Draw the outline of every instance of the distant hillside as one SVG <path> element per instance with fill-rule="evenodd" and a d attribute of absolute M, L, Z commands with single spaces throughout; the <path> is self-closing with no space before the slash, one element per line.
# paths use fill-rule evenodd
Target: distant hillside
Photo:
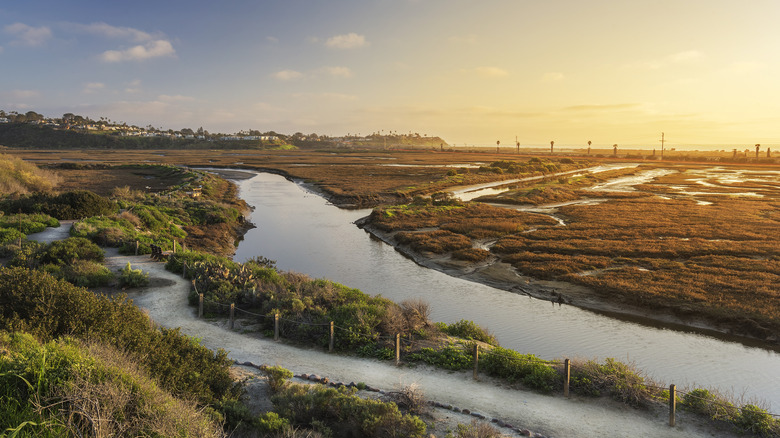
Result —
<path fill-rule="evenodd" d="M 117 134 L 89 133 L 70 130 L 57 129 L 47 126 L 24 123 L 5 123 L 0 125 L 0 146 L 12 148 L 71 149 L 165 149 L 169 148 L 182 149 L 262 149 L 292 147 L 279 140 L 268 141 L 260 140 L 243 140 L 233 141 L 156 137 L 122 136 Z"/>

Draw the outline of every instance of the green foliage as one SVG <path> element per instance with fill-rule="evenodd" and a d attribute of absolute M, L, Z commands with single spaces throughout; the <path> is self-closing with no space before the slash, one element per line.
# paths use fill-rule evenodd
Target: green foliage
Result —
<path fill-rule="evenodd" d="M 366 344 L 357 348 L 356 352 L 359 356 L 375 358 L 381 360 L 392 360 L 395 356 L 395 352 L 393 348 L 384 347 L 377 343 L 369 343 L 371 344 Z"/>
<path fill-rule="evenodd" d="M 268 412 L 260 415 L 257 420 L 256 430 L 264 436 L 273 436 L 284 432 L 290 429 L 290 422 L 286 418 L 280 417 L 276 412 Z"/>
<path fill-rule="evenodd" d="M 545 361 L 531 354 L 522 354 L 515 351 L 498 347 L 489 350 L 480 356 L 480 368 L 486 373 L 491 376 L 507 379 L 511 382 L 520 382 L 532 388 L 547 392 L 562 386 L 562 376 Z"/>
<path fill-rule="evenodd" d="M 727 420 L 734 417 L 738 410 L 729 402 L 706 389 L 697 388 L 685 393 L 682 397 L 681 404 L 684 408 L 694 412 L 706 415 L 711 418 L 717 420 Z"/>
<path fill-rule="evenodd" d="M 215 400 L 235 397 L 235 387 L 227 370 L 232 363 L 222 349 L 215 353 L 204 347 L 192 342 L 177 330 L 156 329 L 145 314 L 122 296 L 114 298 L 99 296 L 44 273 L 21 268 L 0 268 L 0 330 L 28 332 L 41 339 L 48 341 L 66 335 L 99 340 L 142 357 L 142 366 L 152 375 L 156 376 L 161 386 L 174 393 L 186 395 L 204 403 L 209 403 Z"/>
<path fill-rule="evenodd" d="M 283 417 L 289 419 L 292 424 L 311 428 L 315 423 L 325 427 L 335 436 L 392 437 L 425 437 L 426 426 L 418 417 L 400 413 L 397 404 L 370 399 L 362 399 L 344 387 L 337 389 L 324 387 L 320 385 L 304 385 L 296 384 L 287 386 L 271 398 L 276 411 Z"/>
<path fill-rule="evenodd" d="M 114 274 L 102 264 L 96 262 L 85 260 L 76 260 L 68 265 L 63 266 L 53 265 L 44 265 L 44 269 L 49 266 L 54 267 L 53 275 L 60 277 L 77 286 L 86 287 L 96 287 L 105 286 L 111 283 L 114 279 Z"/>
<path fill-rule="evenodd" d="M 613 358 L 608 358 L 602 363 L 590 360 L 582 364 L 576 364 L 573 368 L 573 376 L 577 376 L 576 384 L 572 387 L 574 391 L 587 395 L 593 395 L 603 393 L 607 393 L 617 400 L 633 406 L 640 406 L 653 398 L 653 393 L 644 376 L 636 368 L 633 364 L 628 364 L 618 361 Z"/>
<path fill-rule="evenodd" d="M 20 224 L 22 234 L 30 234 L 44 231 L 46 227 L 57 227 L 60 225 L 58 220 L 46 214 L 10 214 L 8 215 L 0 215 L 0 228 L 5 229 L 11 229 L 19 231 Z"/>
<path fill-rule="evenodd" d="M 293 373 L 289 370 L 279 366 L 263 366 L 262 370 L 267 376 L 269 380 L 269 386 L 273 392 L 277 392 L 286 386 L 288 380 L 293 377 Z"/>
<path fill-rule="evenodd" d="M 498 342 L 494 335 L 486 329 L 479 326 L 471 320 L 461 320 L 452 324 L 439 323 L 438 327 L 444 332 L 450 335 L 469 340 L 474 340 L 486 343 L 493 346 L 499 346 Z"/>
<path fill-rule="evenodd" d="M 0 244 L 6 244 L 15 243 L 22 239 L 26 238 L 26 234 L 18 232 L 18 229 L 10 228 L 0 228 Z"/>
<path fill-rule="evenodd" d="M 66 192 L 58 195 L 39 193 L 21 196 L 17 199 L 6 199 L 0 203 L 0 210 L 10 214 L 20 212 L 29 214 L 38 213 L 43 213 L 61 220 L 66 219 L 79 219 L 87 217 L 111 214 L 115 209 L 115 205 L 106 198 L 89 191 L 82 190 Z"/>
<path fill-rule="evenodd" d="M 120 270 L 120 275 L 118 279 L 119 285 L 122 287 L 143 287 L 149 284 L 149 274 L 144 272 L 140 269 L 132 269 L 130 262 L 128 262 L 125 267 Z"/>
<path fill-rule="evenodd" d="M 22 436 L 79 436 L 94 433 L 93 424 L 100 424 L 99 430 L 109 436 L 179 436 L 183 437 L 220 436 L 219 426 L 207 418 L 190 404 L 176 399 L 161 389 L 144 373 L 138 370 L 136 360 L 119 351 L 98 343 L 84 343 L 68 337 L 45 343 L 41 343 L 29 334 L 0 332 L 0 421 L 4 424 L 14 424 Z M 90 418 L 89 422 L 79 421 L 83 418 Z"/>
<path fill-rule="evenodd" d="M 473 347 L 466 345 L 450 343 L 443 347 L 437 349 L 425 347 L 418 352 L 405 356 L 405 360 L 410 361 L 420 361 L 442 368 L 452 370 L 461 370 L 473 367 Z"/>
<path fill-rule="evenodd" d="M 766 410 L 762 409 L 755 405 L 751 404 L 747 404 L 742 407 L 734 422 L 738 427 L 747 432 L 764 436 L 769 435 L 773 430 L 778 431 L 778 423 Z"/>
<path fill-rule="evenodd" d="M 64 240 L 51 242 L 43 251 L 40 256 L 39 263 L 44 264 L 57 264 L 59 265 L 72 263 L 78 260 L 101 262 L 104 260 L 104 251 L 95 244 L 85 238 L 71 237 Z"/>

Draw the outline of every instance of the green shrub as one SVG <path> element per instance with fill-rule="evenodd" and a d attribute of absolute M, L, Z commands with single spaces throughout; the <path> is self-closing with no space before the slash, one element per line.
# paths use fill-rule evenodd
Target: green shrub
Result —
<path fill-rule="evenodd" d="M 42 344 L 31 335 L 20 333 L 0 333 L 0 340 L 4 353 L 0 358 L 0 416 L 5 424 L 25 424 L 21 436 L 81 436 L 94 434 L 93 424 L 100 424 L 99 431 L 107 436 L 222 436 L 219 425 L 209 419 L 191 403 L 176 399 L 158 387 L 138 366 L 136 360 L 124 353 L 100 343 L 86 343 L 67 337 Z M 36 409 L 39 405 L 50 408 Z M 80 421 L 87 417 L 91 421 Z"/>
<path fill-rule="evenodd" d="M 21 239 L 26 238 L 26 235 L 13 228 L 0 228 L 0 244 L 17 243 Z"/>
<path fill-rule="evenodd" d="M 174 393 L 188 396 L 203 404 L 211 403 L 215 400 L 235 398 L 237 389 L 228 372 L 232 361 L 228 359 L 225 351 L 214 352 L 193 342 L 177 330 L 155 328 L 145 314 L 123 296 L 109 298 L 72 285 L 42 272 L 19 268 L 0 268 L 0 326 L 0 330 L 25 331 L 45 341 L 67 335 L 98 340 L 142 357 L 142 364 L 149 374 L 155 376 L 162 387 Z"/>
<path fill-rule="evenodd" d="M 479 326 L 472 321 L 466 320 L 461 320 L 457 322 L 449 325 L 443 324 L 439 325 L 440 329 L 447 334 L 469 340 L 474 340 L 486 343 L 490 345 L 497 346 L 499 345 L 494 335 L 487 330 Z"/>
<path fill-rule="evenodd" d="M 421 361 L 442 368 L 452 370 L 458 370 L 467 369 L 473 366 L 473 347 L 452 343 L 438 349 L 424 347 L 419 352 L 410 354 L 405 357 L 405 360 L 412 361 Z"/>
<path fill-rule="evenodd" d="M 729 420 L 735 417 L 737 413 L 737 409 L 729 402 L 706 389 L 694 389 L 689 392 L 682 395 L 681 403 L 682 407 L 697 413 L 703 414 L 715 420 Z"/>
<path fill-rule="evenodd" d="M 62 265 L 72 263 L 77 260 L 100 262 L 104 262 L 104 251 L 99 247 L 87 239 L 79 237 L 69 237 L 68 239 L 53 242 L 46 247 L 40 256 L 40 263 L 45 264 L 49 263 Z"/>
<path fill-rule="evenodd" d="M 774 429 L 778 428 L 777 422 L 766 410 L 762 409 L 755 405 L 751 404 L 743 405 L 734 423 L 743 430 L 750 433 L 765 436 L 769 435 Z"/>
<path fill-rule="evenodd" d="M 279 366 L 263 366 L 262 371 L 268 376 L 270 389 L 274 392 L 279 392 L 286 384 L 289 379 L 293 377 L 293 373 L 291 371 Z"/>
<path fill-rule="evenodd" d="M 140 269 L 132 269 L 130 262 L 128 262 L 125 267 L 120 270 L 120 275 L 118 279 L 119 285 L 122 287 L 143 287 L 149 285 L 149 274 L 144 272 Z"/>
<path fill-rule="evenodd" d="M 522 354 L 515 351 L 499 347 L 495 347 L 480 356 L 480 368 L 491 376 L 507 379 L 511 382 L 522 382 L 529 387 L 543 391 L 549 391 L 559 388 L 562 384 L 562 376 L 545 361 L 531 354 Z"/>
<path fill-rule="evenodd" d="M 290 422 L 285 418 L 280 417 L 277 413 L 273 412 L 262 413 L 258 418 L 256 430 L 265 436 L 273 436 L 284 432 L 290 430 Z"/>
<path fill-rule="evenodd" d="M 38 193 L 23 196 L 17 199 L 0 201 L 0 210 L 10 213 L 16 213 L 20 211 L 27 214 L 43 213 L 61 220 L 66 219 L 74 219 L 111 214 L 115 209 L 114 204 L 106 198 L 89 191 L 80 190 L 68 192 L 57 195 Z"/>
<path fill-rule="evenodd" d="M 114 274 L 107 268 L 103 265 L 92 261 L 84 260 L 75 260 L 70 264 L 61 267 L 61 276 L 67 281 L 77 286 L 88 287 L 96 287 L 105 286 L 111 283 L 114 279 Z"/>
<path fill-rule="evenodd" d="M 321 385 L 312 385 L 290 384 L 272 397 L 275 410 L 283 417 L 289 419 L 292 424 L 307 427 L 317 426 L 326 428 L 335 436 L 392 437 L 425 437 L 426 425 L 416 416 L 402 414 L 396 404 L 370 399 L 363 399 L 355 395 L 353 390 L 342 387 L 338 389 L 326 388 Z"/>

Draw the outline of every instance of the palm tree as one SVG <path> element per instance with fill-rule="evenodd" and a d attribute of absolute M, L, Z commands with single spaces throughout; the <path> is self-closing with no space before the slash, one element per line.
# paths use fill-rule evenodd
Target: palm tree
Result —
<path fill-rule="evenodd" d="M 590 154 L 591 150 L 591 146 L 592 142 L 590 140 L 586 143 L 588 144 L 588 148 L 587 151 L 588 155 Z"/>
<path fill-rule="evenodd" d="M 551 149 L 551 154 L 553 154 L 553 151 L 554 141 L 550 141 Z"/>
<path fill-rule="evenodd" d="M 496 142 L 497 146 L 497 151 L 495 152 L 499 153 L 499 148 L 500 140 L 497 140 Z"/>
<path fill-rule="evenodd" d="M 755 146 L 756 150 L 756 158 L 758 158 L 759 154 L 760 144 L 756 144 Z"/>
<path fill-rule="evenodd" d="M 615 144 L 613 146 L 613 154 L 616 158 L 617 152 L 617 150 L 618 146 L 619 145 Z"/>

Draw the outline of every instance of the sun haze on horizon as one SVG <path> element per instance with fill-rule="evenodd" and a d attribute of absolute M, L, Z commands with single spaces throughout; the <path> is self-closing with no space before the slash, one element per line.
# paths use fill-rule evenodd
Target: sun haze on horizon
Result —
<path fill-rule="evenodd" d="M 780 46 L 779 2 L 768 0 L 738 2 L 721 0 L 633 1 L 409 0 L 262 1 L 208 2 L 202 1 L 136 2 L 132 5 L 83 1 L 73 3 L 46 1 L 0 5 L 0 110 L 24 112 L 32 110 L 54 117 L 69 111 L 95 118 L 102 116 L 140 126 L 203 129 L 227 133 L 250 129 L 341 135 L 392 131 L 439 135 L 451 144 L 515 145 L 515 136 L 522 145 L 585 146 L 588 140 L 603 147 L 614 144 L 657 145 L 663 131 L 671 144 L 780 144 L 776 128 L 780 85 L 774 75 L 780 62 L 775 48 Z"/>

